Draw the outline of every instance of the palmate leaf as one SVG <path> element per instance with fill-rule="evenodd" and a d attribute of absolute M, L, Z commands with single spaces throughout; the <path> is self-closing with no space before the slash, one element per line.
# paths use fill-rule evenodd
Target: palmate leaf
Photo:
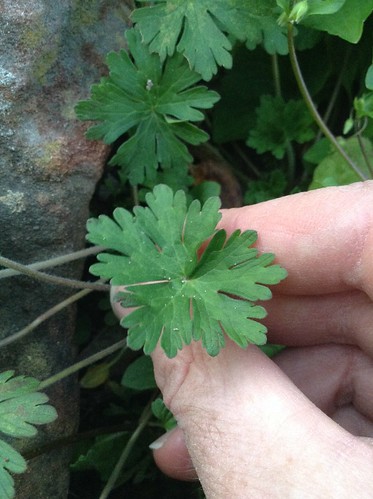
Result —
<path fill-rule="evenodd" d="M 14 371 L 7 371 L 0 374 L 0 431 L 8 435 L 15 437 L 29 437 L 35 435 L 37 431 L 33 424 L 46 424 L 56 419 L 57 415 L 55 409 L 51 406 L 46 404 L 48 398 L 45 394 L 35 391 L 39 383 L 36 379 L 30 377 L 20 376 L 12 378 Z"/>
<path fill-rule="evenodd" d="M 32 425 L 49 423 L 57 417 L 57 413 L 53 407 L 45 404 L 48 400 L 47 396 L 36 391 L 39 385 L 39 381 L 34 378 L 26 376 L 18 376 L 14 377 L 14 371 L 11 370 L 0 373 L 0 431 L 12 437 L 29 437 L 36 434 L 36 428 Z M 0 439 L 0 497 L 6 499 L 15 497 L 14 481 L 10 473 L 21 473 L 26 471 L 26 461 L 12 446 Z"/>
<path fill-rule="evenodd" d="M 190 69 L 184 58 L 179 53 L 162 64 L 158 55 L 149 53 L 148 49 L 141 41 L 141 36 L 135 28 L 125 32 L 131 57 L 125 50 L 108 54 L 107 61 L 110 71 L 109 77 L 102 79 L 100 83 L 92 86 L 92 95 L 90 100 L 80 102 L 76 107 L 77 116 L 83 120 L 91 120 L 101 122 L 89 129 L 87 136 L 93 139 L 102 139 L 109 144 L 128 132 L 129 138 L 119 147 L 110 164 L 119 165 L 128 176 L 132 185 L 142 183 L 145 175 L 149 181 L 154 177 L 159 164 L 164 169 L 172 167 L 179 168 L 186 167 L 192 160 L 185 143 L 196 145 L 207 140 L 208 135 L 192 123 L 203 120 L 204 116 L 200 109 L 209 109 L 219 98 L 218 94 L 202 86 L 192 86 L 200 80 L 200 75 Z"/>
<path fill-rule="evenodd" d="M 239 40 L 246 41 L 249 48 L 253 49 L 261 42 L 269 53 L 278 52 L 282 54 L 287 53 L 287 46 L 286 39 L 281 28 L 276 23 L 274 12 L 274 2 L 270 0 L 157 0 L 153 7 L 145 7 L 135 10 L 132 15 L 133 20 L 141 31 L 145 43 L 149 44 L 150 51 L 159 53 L 162 60 L 178 51 L 184 55 L 193 69 L 202 75 L 203 79 L 210 80 L 217 71 L 218 65 L 230 69 L 232 64 L 230 35 Z"/>
<path fill-rule="evenodd" d="M 168 357 L 174 357 L 179 349 L 195 340 L 201 340 L 204 347 L 210 355 L 217 355 L 225 343 L 224 332 L 239 345 L 245 348 L 249 343 L 264 344 L 266 340 L 266 327 L 255 320 L 265 317 L 265 309 L 253 303 L 257 300 L 265 300 L 271 298 L 271 292 L 266 285 L 275 284 L 285 277 L 286 271 L 277 265 L 272 265 L 273 255 L 269 254 L 257 255 L 257 249 L 250 247 L 257 239 L 255 231 L 234 232 L 228 239 L 224 230 L 215 231 L 220 217 L 219 211 L 220 203 L 219 198 L 209 198 L 202 207 L 196 199 L 187 207 L 185 192 L 179 191 L 174 194 L 168 186 L 160 185 L 145 197 L 149 207 L 136 207 L 133 214 L 121 208 L 114 210 L 114 220 L 104 215 L 88 221 L 88 240 L 114 250 L 120 254 L 103 253 L 97 256 L 99 261 L 90 268 L 92 274 L 111 279 L 111 284 L 125 286 L 125 291 L 119 295 L 123 306 L 136 308 L 120 322 L 128 331 L 128 345 L 134 349 L 144 348 L 144 353 L 151 353 L 159 341 Z M 203 243 L 212 238 L 200 259 L 197 252 Z"/>
<path fill-rule="evenodd" d="M 17 474 L 25 472 L 27 467 L 25 460 L 18 451 L 17 451 L 7 443 L 0 439 L 0 497 L 3 499 L 11 499 L 15 497 L 14 480 L 10 473 L 15 473 Z"/>
<path fill-rule="evenodd" d="M 278 159 L 283 159 L 288 146 L 291 141 L 302 143 L 309 141 L 315 136 L 314 125 L 313 120 L 303 101 L 292 100 L 285 102 L 281 97 L 277 96 L 264 95 L 261 99 L 260 105 L 257 109 L 257 121 L 254 127 L 250 130 L 247 144 L 255 149 L 260 154 L 266 152 L 270 152 Z"/>

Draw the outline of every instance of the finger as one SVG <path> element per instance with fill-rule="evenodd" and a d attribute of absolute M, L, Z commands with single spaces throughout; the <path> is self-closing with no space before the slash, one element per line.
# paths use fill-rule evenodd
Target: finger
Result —
<path fill-rule="evenodd" d="M 255 497 L 263 497 L 276 469 L 278 496 L 287 496 L 289 483 L 293 492 L 305 495 L 311 494 L 313 486 L 320 487 L 325 497 L 338 493 L 334 488 L 336 482 L 342 490 L 351 490 L 351 469 L 358 468 L 362 473 L 360 477 L 368 482 L 366 462 L 373 463 L 373 449 L 350 435 L 326 416 L 297 389 L 278 367 L 253 346 L 244 351 L 229 341 L 226 347 L 217 358 L 211 358 L 196 344 L 186 347 L 173 359 L 167 359 L 159 347 L 153 355 L 156 377 L 166 403 L 175 415 L 184 434 L 187 447 L 207 497 L 225 497 L 222 490 L 234 497 L 242 497 L 242 486 Z M 308 479 L 310 472 L 313 477 L 312 485 Z"/>
<path fill-rule="evenodd" d="M 193 480 L 197 478 L 196 472 L 185 444 L 184 434 L 180 428 L 176 428 L 173 430 L 168 432 L 161 437 L 150 446 L 153 450 L 153 455 L 156 463 L 160 470 L 172 478 L 180 480 Z"/>
<path fill-rule="evenodd" d="M 365 293 L 358 291 L 352 291 L 316 296 L 298 296 L 277 294 L 274 299 L 264 304 L 268 314 L 264 322 L 269 331 L 268 338 L 270 342 L 292 346 L 310 345 L 330 343 L 335 343 L 356 345 L 373 358 L 373 336 L 370 332 L 373 321 L 373 308 L 372 301 Z"/>
<path fill-rule="evenodd" d="M 373 299 L 373 212 L 371 208 L 373 204 L 373 181 L 368 181 L 341 187 L 332 187 L 293 195 L 247 207 L 223 210 L 223 217 L 220 225 L 229 233 L 237 229 L 253 229 L 258 231 L 258 248 L 262 251 L 275 253 L 278 261 L 288 270 L 289 276 L 278 288 L 285 292 L 301 294 L 324 294 L 354 288 L 363 290 Z"/>
<path fill-rule="evenodd" d="M 356 436 L 373 437 L 373 396 L 370 386 L 373 373 L 373 362 L 358 349 L 347 346 L 327 345 L 329 346 L 289 349 L 276 356 L 275 362 L 290 378 L 294 383 L 313 403 L 342 427 Z M 196 478 L 196 473 L 185 444 L 184 435 L 178 427 L 175 431 L 166 433 L 167 439 L 162 438 L 157 443 L 154 455 L 157 464 L 161 470 L 173 478 L 188 480 Z"/>
<path fill-rule="evenodd" d="M 373 374 L 373 361 L 358 348 L 349 346 L 333 345 L 287 349 L 276 356 L 273 360 L 292 381 L 316 406 L 350 432 L 357 436 L 373 437 L 373 393 L 370 387 Z"/>

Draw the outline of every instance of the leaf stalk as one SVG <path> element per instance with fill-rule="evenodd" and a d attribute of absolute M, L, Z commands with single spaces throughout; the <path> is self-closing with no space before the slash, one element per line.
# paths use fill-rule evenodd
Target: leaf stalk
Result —
<path fill-rule="evenodd" d="M 287 34 L 290 60 L 299 90 L 308 108 L 311 115 L 325 136 L 331 143 L 339 153 L 341 156 L 350 166 L 363 181 L 368 179 L 366 176 L 361 170 L 347 154 L 338 142 L 336 138 L 327 126 L 318 112 L 306 85 L 300 68 L 295 49 L 294 40 L 294 28 L 293 23 L 288 22 L 287 27 Z"/>

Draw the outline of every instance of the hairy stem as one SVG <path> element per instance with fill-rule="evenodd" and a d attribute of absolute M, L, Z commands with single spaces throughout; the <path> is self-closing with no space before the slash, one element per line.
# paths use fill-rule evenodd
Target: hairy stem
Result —
<path fill-rule="evenodd" d="M 109 479 L 100 496 L 99 495 L 99 499 L 107 499 L 110 493 L 113 489 L 120 474 L 132 449 L 137 440 L 149 421 L 152 416 L 151 407 L 151 401 L 145 408 L 140 417 L 138 426 L 129 439 Z"/>
<path fill-rule="evenodd" d="M 342 157 L 352 168 L 362 180 L 367 180 L 367 177 L 348 155 L 338 142 L 336 138 L 327 126 L 318 112 L 306 85 L 301 72 L 297 58 L 294 43 L 293 25 L 290 21 L 288 24 L 288 38 L 289 54 L 292 67 L 300 92 L 313 118 L 325 136 L 332 144 Z"/>
<path fill-rule="evenodd" d="M 101 284 L 92 282 L 88 282 L 70 279 L 53 275 L 48 274 L 34 270 L 27 266 L 11 260 L 5 257 L 0 256 L 0 265 L 6 267 L 13 269 L 34 279 L 49 283 L 77 289 L 89 289 L 99 291 L 110 291 L 110 285 Z"/>
<path fill-rule="evenodd" d="M 90 365 L 96 362 L 121 349 L 127 349 L 127 340 L 123 339 L 104 349 L 78 362 L 41 382 L 39 385 L 38 390 L 43 390 L 53 384 L 75 373 L 81 369 Z"/>
<path fill-rule="evenodd" d="M 78 259 L 85 258 L 88 256 L 96 254 L 105 249 L 105 247 L 97 246 L 88 248 L 64 255 L 52 258 L 44 261 L 36 262 L 26 266 L 31 269 L 38 270 L 53 267 L 74 261 Z M 6 269 L 0 270 L 0 279 L 22 274 L 22 272 L 12 269 Z"/>
<path fill-rule="evenodd" d="M 45 321 L 68 306 L 77 301 L 93 291 L 89 289 L 84 289 L 57 304 L 39 316 L 33 321 L 23 328 L 17 332 L 1 340 L 0 341 L 0 348 L 4 347 L 16 341 L 30 333 Z"/>

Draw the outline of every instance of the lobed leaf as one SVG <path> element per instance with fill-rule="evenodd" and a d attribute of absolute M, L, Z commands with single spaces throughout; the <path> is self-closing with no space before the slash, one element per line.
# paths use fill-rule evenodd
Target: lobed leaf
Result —
<path fill-rule="evenodd" d="M 4 441 L 0 439 L 0 497 L 3 499 L 12 499 L 15 497 L 14 480 L 9 472 L 18 474 L 26 471 L 26 462 L 19 452 L 14 449 L 14 448 Z"/>
<path fill-rule="evenodd" d="M 289 142 L 294 141 L 301 143 L 307 142 L 315 136 L 313 120 L 303 101 L 298 101 L 292 100 L 285 102 L 281 97 L 275 96 L 265 95 L 261 97 L 260 105 L 257 109 L 257 121 L 254 127 L 250 130 L 247 144 L 252 147 L 259 153 L 270 152 L 278 159 L 282 159 L 287 149 Z"/>
<path fill-rule="evenodd" d="M 210 80 L 217 71 L 218 65 L 227 68 L 232 68 L 232 57 L 230 52 L 232 48 L 231 37 L 247 42 L 248 47 L 254 48 L 261 42 L 269 53 L 287 53 L 287 43 L 282 28 L 277 25 L 273 10 L 273 1 L 267 0 L 207 0 L 157 0 L 156 5 L 135 10 L 132 15 L 133 20 L 140 29 L 144 42 L 149 45 L 150 52 L 157 52 L 162 60 L 178 51 L 186 57 L 192 69 L 201 74 L 204 80 Z"/>
<path fill-rule="evenodd" d="M 140 33 L 135 28 L 125 32 L 131 57 L 125 50 L 108 54 L 109 77 L 103 78 L 100 83 L 92 86 L 91 99 L 79 103 L 76 107 L 77 116 L 83 120 L 91 120 L 101 122 L 89 129 L 87 136 L 92 139 L 101 139 L 110 144 L 123 135 L 129 133 L 127 138 L 110 161 L 111 164 L 120 166 L 132 184 L 142 183 L 145 177 L 151 181 L 159 167 L 181 169 L 187 166 L 192 160 L 185 143 L 196 145 L 207 140 L 208 135 L 190 122 L 202 121 L 205 115 L 199 110 L 211 108 L 219 98 L 218 94 L 202 86 L 192 86 L 200 80 L 200 76 L 189 68 L 187 62 L 180 54 L 176 54 L 163 63 L 157 54 L 150 54 L 145 44 L 141 42 Z"/>
<path fill-rule="evenodd" d="M 216 231 L 216 226 L 220 218 L 218 198 L 209 198 L 202 207 L 195 199 L 188 207 L 184 191 L 174 193 L 165 185 L 158 185 L 146 197 L 148 207 L 136 207 L 133 215 L 123 209 L 115 209 L 114 221 L 105 216 L 88 222 L 88 240 L 96 244 L 106 241 L 108 248 L 119 250 L 120 254 L 104 253 L 97 256 L 99 262 L 89 269 L 95 275 L 111 279 L 111 284 L 125 286 L 119 298 L 123 306 L 136 308 L 120 323 L 128 329 L 128 345 L 136 350 L 143 348 L 146 354 L 151 353 L 159 342 L 168 356 L 173 358 L 183 346 L 199 340 L 210 355 L 217 355 L 225 343 L 225 333 L 243 348 L 250 343 L 262 344 L 266 342 L 265 327 L 255 320 L 265 316 L 264 308 L 254 304 L 258 300 L 266 300 L 272 296 L 267 285 L 278 283 L 287 273 L 277 265 L 272 265 L 273 255 L 267 254 L 258 256 L 256 249 L 251 247 L 257 237 L 254 231 L 234 232 L 229 238 L 223 230 Z M 200 258 L 199 251 L 207 239 L 211 239 Z"/>

